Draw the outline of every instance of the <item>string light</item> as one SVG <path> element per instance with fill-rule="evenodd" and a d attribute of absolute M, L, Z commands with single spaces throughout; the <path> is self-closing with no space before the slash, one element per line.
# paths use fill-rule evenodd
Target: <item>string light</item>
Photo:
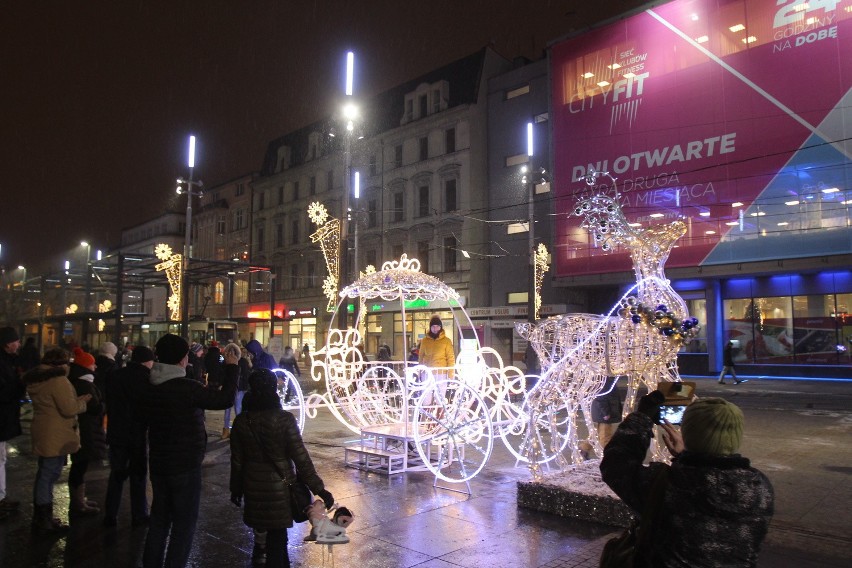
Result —
<path fill-rule="evenodd" d="M 544 244 L 540 243 L 537 248 L 534 259 L 535 296 L 534 301 L 535 312 L 533 320 L 538 320 L 542 301 L 542 297 L 541 292 L 545 274 L 549 268 L 549 252 Z"/>
<path fill-rule="evenodd" d="M 318 230 L 310 235 L 312 242 L 319 242 L 322 250 L 328 274 L 324 280 L 322 287 L 323 293 L 328 299 L 326 312 L 333 312 L 335 307 L 340 275 L 339 270 L 340 247 L 341 241 L 341 225 L 339 219 L 331 218 L 323 203 L 313 202 L 308 207 L 308 215 L 312 222 L 319 226 Z"/>
<path fill-rule="evenodd" d="M 155 266 L 155 270 L 160 271 L 165 271 L 172 293 L 167 302 L 167 306 L 170 311 L 170 320 L 175 321 L 180 320 L 181 308 L 181 287 L 183 268 L 182 255 L 177 253 L 173 253 L 171 248 L 168 244 L 161 243 L 156 246 L 154 252 L 157 258 L 163 261 Z"/>

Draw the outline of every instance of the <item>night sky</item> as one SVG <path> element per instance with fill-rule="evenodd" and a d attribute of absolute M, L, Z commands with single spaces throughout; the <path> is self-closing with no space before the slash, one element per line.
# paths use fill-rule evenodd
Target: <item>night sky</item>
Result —
<path fill-rule="evenodd" d="M 211 187 L 260 168 L 268 141 L 335 112 L 342 95 L 345 51 L 356 52 L 356 96 L 370 96 L 490 45 L 504 57 L 539 58 L 549 41 L 644 3 L 634 0 L 591 2 L 584 0 L 431 0 L 427 2 L 399 0 L 157 1 L 124 0 L 75 2 L 38 0 L 5 3 L 0 22 L 0 105 L 0 181 L 3 185 L 0 221 L 1 262 L 8 270 L 25 263 L 31 271 L 59 269 L 62 258 L 84 258 L 79 242 L 87 239 L 95 250 L 118 244 L 121 228 L 133 226 L 176 205 L 182 212 L 186 202 L 174 194 L 175 178 L 186 174 L 186 147 L 189 134 L 198 136 L 195 177 Z"/>

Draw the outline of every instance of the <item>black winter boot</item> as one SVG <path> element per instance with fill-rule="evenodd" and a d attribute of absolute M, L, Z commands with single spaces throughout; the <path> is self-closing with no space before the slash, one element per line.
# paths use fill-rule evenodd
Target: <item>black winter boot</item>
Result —
<path fill-rule="evenodd" d="M 41 505 L 34 505 L 34 511 L 32 523 L 32 531 L 41 534 L 55 534 L 64 532 L 68 530 L 69 526 L 53 516 L 53 503 Z"/>

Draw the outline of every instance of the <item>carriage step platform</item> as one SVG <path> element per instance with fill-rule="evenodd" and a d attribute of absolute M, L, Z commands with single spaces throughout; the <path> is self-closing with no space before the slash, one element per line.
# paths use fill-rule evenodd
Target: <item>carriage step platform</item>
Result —
<path fill-rule="evenodd" d="M 428 471 L 429 467 L 421 458 L 416 446 L 412 425 L 404 422 L 370 426 L 361 430 L 360 440 L 349 443 L 344 449 L 345 466 L 388 475 L 392 475 L 409 471 Z M 428 439 L 420 440 L 423 452 L 433 465 L 437 465 L 440 458 L 440 446 Z"/>

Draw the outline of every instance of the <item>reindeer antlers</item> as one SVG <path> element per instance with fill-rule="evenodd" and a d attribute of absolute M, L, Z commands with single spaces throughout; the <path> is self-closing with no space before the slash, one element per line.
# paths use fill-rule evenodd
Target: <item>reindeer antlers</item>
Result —
<path fill-rule="evenodd" d="M 585 217 L 582 226 L 591 232 L 596 242 L 600 243 L 601 249 L 605 251 L 611 250 L 613 244 L 626 243 L 639 236 L 630 226 L 619 203 L 615 198 L 602 194 L 597 194 L 579 202 L 574 210 L 573 215 Z"/>

